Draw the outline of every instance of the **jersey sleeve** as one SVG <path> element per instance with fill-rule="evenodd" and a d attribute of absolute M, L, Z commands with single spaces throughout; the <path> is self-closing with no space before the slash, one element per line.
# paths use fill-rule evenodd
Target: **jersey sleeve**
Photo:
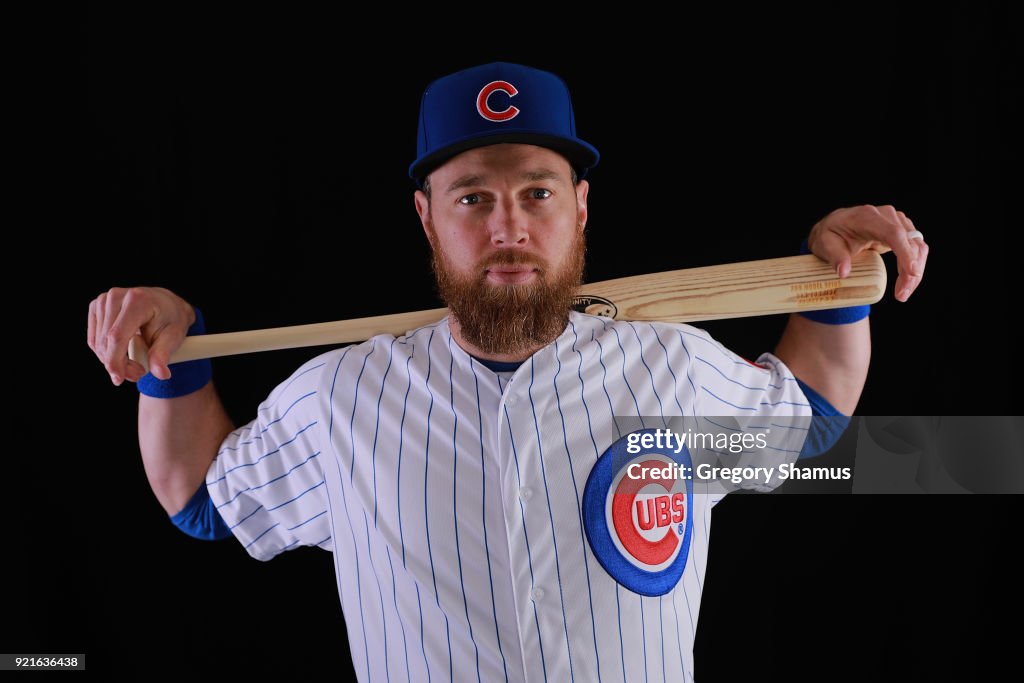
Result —
<path fill-rule="evenodd" d="M 245 426 L 232 432 L 223 442 L 207 473 L 206 484 L 212 503 L 229 529 L 255 559 L 268 560 L 281 552 L 300 546 L 332 547 L 325 482 L 321 464 L 324 424 L 321 382 L 325 363 L 321 356 L 305 364 L 276 388 L 258 408 L 256 418 Z"/>
<path fill-rule="evenodd" d="M 181 511 L 170 517 L 170 521 L 180 530 L 188 535 L 200 540 L 221 540 L 231 537 L 232 533 L 217 510 L 209 496 L 208 489 L 204 481 L 198 488 L 196 492 Z"/>
<path fill-rule="evenodd" d="M 825 453 L 837 443 L 850 424 L 850 417 L 841 413 L 811 387 L 797 378 L 798 384 L 811 405 L 812 413 L 812 421 L 800 455 L 800 459 L 812 458 Z"/>
<path fill-rule="evenodd" d="M 720 435 L 729 441 L 728 447 L 703 448 L 693 454 L 696 462 L 729 469 L 748 468 L 760 476 L 709 481 L 705 492 L 723 494 L 738 488 L 766 491 L 777 487 L 783 480 L 776 475 L 781 464 L 792 464 L 799 457 L 811 423 L 812 407 L 793 374 L 783 362 L 771 353 L 764 353 L 752 364 L 720 344 L 703 331 L 690 337 L 691 379 L 695 393 L 695 429 Z"/>

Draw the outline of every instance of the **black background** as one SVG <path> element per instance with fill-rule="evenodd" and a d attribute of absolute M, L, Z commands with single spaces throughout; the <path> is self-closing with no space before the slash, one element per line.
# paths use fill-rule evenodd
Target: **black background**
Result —
<path fill-rule="evenodd" d="M 423 86 L 450 71 L 497 59 L 526 63 L 561 74 L 573 92 L 579 134 L 603 153 L 591 187 L 588 280 L 794 253 L 812 224 L 835 207 L 891 203 L 911 216 L 933 248 L 924 284 L 905 306 L 888 297 L 873 309 L 874 360 L 859 414 L 1020 414 L 1021 381 L 1009 329 L 1019 268 L 1009 174 L 1011 129 L 1020 125 L 1020 113 L 1010 101 L 1019 20 L 1002 7 L 975 5 L 927 12 L 858 6 L 847 11 L 687 11 L 681 20 L 635 10 L 605 17 L 557 16 L 543 8 L 511 8 L 499 18 L 427 7 L 398 25 L 399 13 L 373 20 L 292 11 L 199 13 L 92 11 L 75 37 L 82 47 L 66 66 L 82 96 L 60 133 L 72 142 L 56 178 L 75 186 L 74 236 L 46 244 L 57 267 L 72 275 L 71 295 L 56 301 L 59 371 L 72 382 L 68 405 L 44 403 L 45 385 L 27 391 L 43 405 L 40 443 L 59 443 L 53 453 L 27 453 L 34 473 L 21 488 L 15 526 L 27 531 L 18 555 L 28 588 L 9 590 L 12 607 L 0 651 L 87 651 L 91 669 L 264 672 L 344 670 L 351 666 L 329 554 L 305 549 L 263 564 L 250 560 L 237 544 L 196 542 L 175 531 L 149 491 L 137 452 L 134 388 L 114 389 L 84 343 L 87 304 L 114 285 L 165 285 L 203 308 L 211 332 L 329 320 L 437 306 L 406 168 L 414 156 L 416 113 Z M 1014 619 L 1019 580 L 1008 557 L 1019 541 L 1019 499 L 1012 497 L 731 496 L 718 507 L 696 648 L 698 681 L 774 678 L 981 678 L 1011 656 L 999 619 Z M 215 375 L 229 413 L 247 422 L 258 402 L 317 348 L 215 361 Z M 771 348 L 785 320 L 775 317 L 703 324 L 727 345 L 749 358 Z"/>

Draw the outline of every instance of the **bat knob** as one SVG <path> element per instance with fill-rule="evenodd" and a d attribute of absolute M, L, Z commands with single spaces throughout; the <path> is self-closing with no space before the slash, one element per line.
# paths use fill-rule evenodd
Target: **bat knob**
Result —
<path fill-rule="evenodd" d="M 129 340 L 128 349 L 128 358 L 142 366 L 147 373 L 150 372 L 148 352 L 148 347 L 141 335 L 135 335 Z"/>

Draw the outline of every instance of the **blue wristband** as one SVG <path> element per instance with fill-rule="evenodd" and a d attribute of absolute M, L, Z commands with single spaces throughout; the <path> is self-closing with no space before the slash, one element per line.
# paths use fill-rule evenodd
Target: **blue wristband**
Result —
<path fill-rule="evenodd" d="M 143 376 L 137 383 L 138 392 L 147 396 L 166 399 L 187 395 L 200 389 L 208 383 L 212 377 L 212 362 L 208 359 L 196 360 L 173 364 L 169 366 L 172 376 L 167 380 L 161 380 L 149 373 Z M 198 308 L 194 308 L 196 320 L 188 331 L 186 336 L 193 336 L 205 334 L 206 330 L 202 313 Z"/>
<path fill-rule="evenodd" d="M 837 325 L 853 323 L 867 317 L 870 312 L 870 305 L 857 306 L 822 310 L 801 312 L 798 314 L 813 321 L 826 324 Z M 805 238 L 800 246 L 800 254 L 812 254 L 808 246 L 808 242 Z"/>

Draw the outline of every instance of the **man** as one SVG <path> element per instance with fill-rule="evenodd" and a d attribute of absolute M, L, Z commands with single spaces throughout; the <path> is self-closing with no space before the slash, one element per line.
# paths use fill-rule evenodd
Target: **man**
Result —
<path fill-rule="evenodd" d="M 354 664 L 360 680 L 691 680 L 693 644 L 715 496 L 681 477 L 672 483 L 627 478 L 631 417 L 646 428 L 682 417 L 739 415 L 742 430 L 764 435 L 769 448 L 794 458 L 804 442 L 802 433 L 749 422 L 853 412 L 866 377 L 870 349 L 865 310 L 792 317 L 774 354 L 763 354 L 756 365 L 740 359 L 701 331 L 685 325 L 619 323 L 571 311 L 572 292 L 581 280 L 589 185 L 584 175 L 598 162 L 597 150 L 577 137 L 568 89 L 555 75 L 518 65 L 496 63 L 460 71 L 430 84 L 421 103 L 417 160 L 410 166 L 418 215 L 432 250 L 439 291 L 452 313 L 445 319 L 399 337 L 384 336 L 314 357 L 274 390 L 248 425 L 235 429 L 214 390 L 208 361 L 166 365 L 188 331 L 202 333 L 202 319 L 194 306 L 160 288 L 112 289 L 90 304 L 88 341 L 116 383 L 139 381 L 139 441 L 149 482 L 174 523 L 199 538 L 235 537 L 259 560 L 305 544 L 332 550 Z M 922 277 L 929 247 L 907 217 L 889 206 L 835 210 L 812 228 L 807 244 L 845 277 L 852 257 L 864 249 L 895 250 L 900 269 L 896 298 L 906 301 Z M 643 463 L 693 465 L 688 449 L 645 450 Z M 151 375 L 126 357 L 127 341 L 139 333 L 150 346 Z"/>

